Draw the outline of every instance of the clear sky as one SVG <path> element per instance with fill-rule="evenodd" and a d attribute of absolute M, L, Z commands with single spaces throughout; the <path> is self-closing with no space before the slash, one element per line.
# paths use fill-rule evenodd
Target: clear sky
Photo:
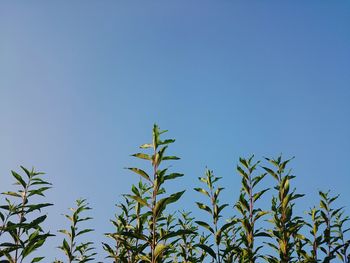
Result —
<path fill-rule="evenodd" d="M 49 227 L 54 230 L 67 226 L 62 214 L 80 197 L 87 197 L 93 209 L 95 233 L 93 237 L 101 251 L 99 242 L 107 240 L 101 234 L 112 230 L 109 220 L 115 212 L 114 205 L 138 178 L 122 168 L 140 164 L 130 156 L 140 144 L 149 142 L 153 123 L 157 123 L 177 140 L 171 151 L 183 158 L 174 165 L 174 170 L 185 173 L 185 178 L 173 188 L 188 189 L 182 203 L 187 209 L 197 194 L 190 190 L 197 185 L 197 177 L 202 175 L 207 166 L 224 178 L 223 183 L 227 189 L 227 201 L 232 203 L 238 194 L 240 177 L 234 172 L 238 157 L 255 153 L 257 157 L 282 155 L 286 157 L 297 156 L 291 165 L 297 178 L 294 183 L 300 193 L 307 193 L 301 204 L 303 210 L 317 203 L 317 191 L 330 189 L 341 194 L 340 205 L 349 205 L 350 120 L 350 1 L 206 1 L 172 1 L 0 1 L 0 192 L 11 189 L 10 169 L 18 170 L 20 164 L 47 172 L 47 178 L 55 185 L 46 197 L 56 205 L 49 210 Z M 59 240 L 53 239 L 47 244 L 47 257 L 53 258 L 60 253 L 54 249 Z"/>

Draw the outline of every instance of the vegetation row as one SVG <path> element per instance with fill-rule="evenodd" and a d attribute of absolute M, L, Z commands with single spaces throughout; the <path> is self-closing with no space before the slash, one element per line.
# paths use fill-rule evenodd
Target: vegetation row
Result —
<path fill-rule="evenodd" d="M 273 263 L 306 262 L 310 263 L 323 262 L 350 262 L 348 251 L 350 241 L 347 235 L 349 217 L 344 214 L 344 208 L 336 205 L 337 196 L 327 192 L 319 191 L 319 203 L 312 207 L 304 215 L 296 215 L 295 207 L 305 195 L 299 193 L 291 185 L 295 177 L 288 166 L 292 159 L 285 160 L 281 157 L 255 160 L 254 156 L 239 159 L 237 171 L 241 178 L 240 194 L 238 200 L 230 204 L 221 201 L 220 196 L 224 188 L 220 186 L 220 179 L 209 169 L 199 178 L 198 187 L 193 189 L 198 193 L 198 201 L 193 205 L 204 212 L 203 218 L 195 218 L 190 212 L 170 210 L 168 206 L 177 207 L 185 191 L 168 193 L 166 186 L 170 181 L 177 181 L 183 174 L 171 171 L 168 163 L 180 159 L 175 156 L 167 154 L 168 148 L 175 140 L 162 138 L 166 131 L 162 131 L 154 124 L 151 142 L 140 146 L 141 150 L 133 156 L 149 163 L 149 170 L 135 167 L 126 168 L 140 177 L 139 183 L 131 187 L 130 193 L 125 193 L 112 220 L 113 230 L 105 234 L 106 240 L 102 245 L 105 252 L 105 262 L 126 263 L 145 263 L 176 262 L 187 263 L 208 262 L 223 263 L 234 262 L 245 263 L 266 262 Z M 93 219 L 89 216 L 90 208 L 86 200 L 77 200 L 75 206 L 65 216 L 70 223 L 69 229 L 60 229 L 58 235 L 62 235 L 62 242 L 58 247 L 62 252 L 62 258 L 53 260 L 43 258 L 41 249 L 46 240 L 57 233 L 45 230 L 43 225 L 47 217 L 45 209 L 53 204 L 44 202 L 44 193 L 51 188 L 51 184 L 45 180 L 43 173 L 21 167 L 22 173 L 12 172 L 15 182 L 16 190 L 3 192 L 0 209 L 0 262 L 18 263 L 23 262 L 83 262 L 96 261 L 95 243 L 91 241 L 85 243 L 92 229 L 83 228 L 83 222 Z M 275 184 L 267 188 L 266 177 L 272 177 Z M 265 199 L 265 203 L 270 203 L 269 207 L 263 208 L 259 206 L 260 199 Z"/>

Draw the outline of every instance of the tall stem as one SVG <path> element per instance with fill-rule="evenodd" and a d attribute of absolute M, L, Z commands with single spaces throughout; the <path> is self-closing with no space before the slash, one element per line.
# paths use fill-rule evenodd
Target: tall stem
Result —
<path fill-rule="evenodd" d="M 22 199 L 21 210 L 19 216 L 19 223 L 21 224 L 24 220 L 24 205 L 26 204 L 27 200 L 28 188 L 31 183 L 31 177 L 30 177 L 25 187 L 22 195 Z M 19 256 L 18 253 L 19 249 L 18 247 L 20 239 L 20 235 L 21 236 L 23 232 L 21 227 L 19 227 L 17 233 L 17 238 L 15 242 L 15 243 L 17 246 L 16 250 L 15 251 L 15 256 L 14 263 L 17 263 L 18 261 Z"/>
<path fill-rule="evenodd" d="M 253 195 L 252 190 L 253 192 L 252 179 L 250 171 L 249 174 L 249 212 L 249 216 L 251 229 L 249 232 L 249 252 L 250 262 L 253 263 L 254 261 L 252 257 L 253 253 L 254 235 L 254 229 L 253 210 L 254 206 L 253 199 Z"/>
<path fill-rule="evenodd" d="M 158 167 L 157 166 L 156 159 L 157 149 L 155 143 L 154 144 L 154 162 L 153 167 L 154 169 L 153 174 L 154 172 L 153 179 L 153 186 L 152 205 L 152 236 L 151 255 L 151 261 L 152 263 L 156 263 L 155 255 L 156 239 L 156 217 L 155 210 L 157 199 L 157 191 L 155 182 L 157 178 L 157 171 Z"/>
<path fill-rule="evenodd" d="M 217 205 L 214 200 L 214 195 L 212 185 L 210 188 L 211 202 L 213 211 L 217 210 L 215 208 L 216 204 Z M 217 250 L 217 262 L 220 263 L 221 263 L 220 250 L 220 244 L 216 244 Z M 213 215 L 213 220 L 215 232 L 216 234 L 218 233 L 218 229 L 217 220 L 215 217 L 214 212 Z"/>

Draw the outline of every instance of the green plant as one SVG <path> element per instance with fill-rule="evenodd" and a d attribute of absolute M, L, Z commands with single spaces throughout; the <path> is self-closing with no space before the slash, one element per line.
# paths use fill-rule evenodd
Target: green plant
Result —
<path fill-rule="evenodd" d="M 124 201 L 117 205 L 120 211 L 111 222 L 115 228 L 115 232 L 104 234 L 110 239 L 114 240 L 115 244 L 114 247 L 107 243 L 103 243 L 104 250 L 108 252 L 108 257 L 113 259 L 116 262 L 136 262 L 139 255 L 144 248 L 140 246 L 139 239 L 132 237 L 136 235 L 139 236 L 143 233 L 147 217 L 147 215 L 141 214 L 141 204 L 130 198 L 126 195 L 123 195 Z M 148 199 L 146 193 L 151 189 L 140 180 L 137 186 L 133 185 L 131 191 L 139 199 Z"/>
<path fill-rule="evenodd" d="M 269 163 L 273 165 L 273 168 L 264 167 L 262 168 L 275 179 L 277 183 L 275 189 L 277 192 L 277 196 L 272 197 L 272 219 L 269 220 L 273 226 L 269 231 L 270 236 L 275 240 L 277 244 L 269 242 L 266 243 L 278 253 L 278 257 L 271 255 L 264 256 L 266 260 L 271 263 L 275 263 L 279 262 L 282 263 L 297 262 L 294 254 L 297 244 L 297 239 L 304 239 L 304 237 L 298 232 L 304 224 L 304 220 L 301 217 L 293 215 L 293 209 L 295 205 L 295 200 L 303 196 L 302 194 L 296 194 L 295 189 L 291 191 L 290 188 L 290 182 L 295 176 L 291 175 L 291 171 L 286 172 L 286 167 L 290 160 L 283 160 L 280 156 L 276 159 L 265 158 Z"/>
<path fill-rule="evenodd" d="M 350 240 L 345 237 L 346 233 L 350 230 L 350 228 L 345 225 L 350 221 L 350 220 L 349 216 L 344 216 L 344 212 L 343 210 L 338 213 L 337 212 L 335 223 L 335 232 L 337 236 L 337 240 L 335 244 L 338 249 L 336 250 L 336 254 L 341 261 L 345 263 L 350 261 L 350 257 L 347 251 L 348 249 L 350 244 Z"/>
<path fill-rule="evenodd" d="M 70 222 L 70 227 L 68 230 L 64 229 L 58 231 L 67 236 L 67 239 L 63 238 L 62 245 L 58 248 L 64 252 L 67 258 L 67 262 L 78 262 L 82 263 L 94 260 L 95 252 L 91 251 L 95 248 L 92 248 L 93 242 L 85 242 L 77 243 L 77 238 L 85 234 L 93 231 L 93 229 L 85 228 L 81 230 L 77 227 L 81 222 L 91 220 L 91 217 L 80 217 L 83 212 L 91 209 L 88 205 L 85 199 L 77 199 L 76 202 L 76 208 L 70 208 L 72 215 L 66 214 L 65 216 Z"/>
<path fill-rule="evenodd" d="M 178 222 L 177 224 L 180 229 L 184 231 L 184 234 L 181 235 L 177 247 L 178 249 L 175 262 L 192 263 L 198 263 L 203 262 L 206 255 L 206 251 L 199 251 L 195 244 L 205 245 L 206 243 L 207 237 L 198 234 L 198 227 L 194 225 L 195 218 L 190 216 L 191 212 L 183 212 L 179 213 L 182 215 L 178 218 L 177 217 Z M 190 234 L 186 234 L 186 231 L 190 231 Z"/>
<path fill-rule="evenodd" d="M 268 212 L 255 207 L 256 200 L 259 200 L 264 193 L 270 189 L 267 188 L 260 191 L 255 191 L 256 187 L 266 175 L 266 173 L 257 176 L 253 175 L 260 161 L 253 163 L 254 155 L 247 159 L 239 158 L 239 164 L 237 168 L 238 173 L 242 176 L 242 184 L 241 193 L 238 201 L 235 206 L 241 215 L 238 219 L 241 228 L 240 235 L 240 240 L 242 244 L 240 252 L 240 262 L 245 263 L 254 263 L 260 257 L 259 250 L 263 247 L 261 246 L 256 247 L 254 242 L 256 237 L 269 236 L 267 233 L 260 228 L 256 228 L 256 224 L 259 219 L 268 213 Z"/>
<path fill-rule="evenodd" d="M 132 221 L 135 219 L 130 217 L 131 212 L 134 207 L 135 201 L 125 198 L 125 202 L 118 205 L 121 210 L 121 213 L 115 215 L 115 219 L 112 219 L 111 221 L 115 228 L 115 232 L 104 234 L 109 238 L 113 239 L 116 242 L 114 247 L 107 243 L 103 243 L 103 248 L 108 254 L 108 258 L 112 258 L 114 261 L 112 262 L 133 262 L 135 259 L 137 251 L 137 247 L 132 245 L 133 239 L 127 236 L 123 235 L 123 233 L 128 231 L 132 226 Z"/>
<path fill-rule="evenodd" d="M 324 226 L 322 246 L 320 246 L 321 251 L 326 255 L 323 262 L 328 263 L 337 256 L 335 255 L 341 256 L 342 254 L 339 250 L 343 247 L 344 250 L 346 246 L 344 238 L 344 233 L 342 229 L 343 225 L 347 220 L 343 221 L 341 218 L 343 208 L 334 208 L 333 203 L 338 199 L 339 195 L 335 196 L 330 196 L 330 192 L 325 192 L 319 191 L 320 201 L 320 221 Z M 342 239 L 343 244 L 339 244 L 338 241 L 341 241 Z M 344 251 L 346 256 L 346 250 Z"/>
<path fill-rule="evenodd" d="M 143 234 L 146 221 L 148 215 L 141 213 L 142 204 L 136 202 L 133 198 L 129 198 L 129 195 L 123 195 L 124 201 L 117 205 L 120 211 L 120 214 L 115 214 L 115 218 L 111 222 L 115 228 L 115 232 L 104 234 L 110 239 L 114 240 L 115 244 L 113 247 L 107 243 L 103 243 L 104 250 L 108 252 L 108 257 L 113 259 L 116 262 L 136 262 L 139 255 L 144 249 L 144 245 L 140 245 L 140 240 L 133 236 L 140 236 Z M 144 200 L 142 199 L 148 200 L 149 198 L 147 195 L 151 188 L 140 180 L 137 186 L 133 185 L 131 191 L 137 199 Z"/>
<path fill-rule="evenodd" d="M 299 242 L 299 249 L 300 257 L 304 259 L 304 261 L 312 263 L 315 263 L 319 261 L 319 254 L 318 252 L 323 241 L 323 237 L 321 233 L 320 232 L 320 227 L 322 224 L 319 208 L 313 207 L 308 213 L 308 214 L 311 218 L 311 223 L 305 222 L 305 223 L 310 229 L 309 234 L 310 232 L 311 238 L 307 238 L 305 239 L 305 243 L 304 245 L 302 241 Z M 307 244 L 311 247 L 311 251 L 308 255 L 303 249 L 306 244 Z"/>
<path fill-rule="evenodd" d="M 48 237 L 52 236 L 49 232 L 45 232 L 42 227 L 43 222 L 46 220 L 47 216 L 42 214 L 41 210 L 46 207 L 53 205 L 49 203 L 36 203 L 36 197 L 44 197 L 44 193 L 49 189 L 51 184 L 41 178 L 45 174 L 41 172 L 37 172 L 33 169 L 29 170 L 22 166 L 20 167 L 26 176 L 25 178 L 15 171 L 11 171 L 12 175 L 15 179 L 15 184 L 20 188 L 15 191 L 10 191 L 1 193 L 6 196 L 6 205 L 1 205 L 0 207 L 4 212 L 0 213 L 1 222 L 0 237 L 4 240 L 0 245 L 0 259 L 5 257 L 7 260 L 2 262 L 18 263 L 22 262 L 30 256 L 35 251 L 43 245 Z M 42 256 L 32 258 L 30 262 L 38 262 L 45 258 Z"/>
<path fill-rule="evenodd" d="M 200 193 L 209 198 L 209 205 L 200 202 L 196 202 L 197 206 L 202 210 L 209 214 L 211 218 L 211 222 L 210 224 L 204 221 L 195 221 L 197 224 L 207 230 L 212 236 L 213 234 L 214 241 L 211 245 L 203 244 L 196 245 L 202 249 L 212 257 L 215 262 L 219 263 L 226 262 L 226 258 L 231 258 L 230 253 L 235 250 L 235 247 L 222 247 L 223 244 L 229 244 L 223 239 L 228 236 L 225 233 L 230 231 L 236 221 L 230 220 L 225 223 L 221 223 L 220 220 L 223 209 L 229 205 L 227 204 L 220 204 L 219 201 L 220 192 L 225 188 L 216 187 L 215 183 L 222 178 L 214 176 L 213 172 L 207 169 L 204 177 L 199 177 L 200 181 L 205 184 L 206 188 L 195 188 L 194 190 Z"/>
<path fill-rule="evenodd" d="M 183 234 L 189 233 L 189 231 L 179 230 L 175 230 L 163 222 L 167 219 L 165 212 L 168 205 L 177 202 L 181 197 L 185 191 L 181 191 L 170 195 L 164 196 L 167 192 L 163 186 L 166 181 L 175 179 L 184 175 L 177 173 L 169 173 L 167 168 L 162 167 L 163 161 L 174 160 L 178 160 L 178 157 L 165 155 L 168 146 L 176 140 L 170 139 L 161 140 L 160 136 L 167 131 L 161 131 L 157 125 L 153 126 L 152 143 L 147 144 L 143 144 L 140 148 L 145 150 L 150 149 L 152 153 L 137 153 L 132 156 L 143 160 L 147 160 L 151 165 L 151 172 L 149 173 L 139 168 L 127 168 L 131 171 L 141 176 L 145 183 L 145 187 L 148 191 L 142 192 L 135 188 L 133 189 L 132 194 L 124 195 L 130 200 L 135 200 L 134 204 L 137 208 L 136 217 L 132 216 L 139 219 L 137 224 L 144 223 L 148 224 L 147 229 L 143 227 L 130 227 L 114 236 L 127 249 L 136 249 L 137 255 L 133 262 L 149 262 L 153 263 L 160 262 L 164 262 L 170 255 L 175 253 L 171 239 L 179 236 Z M 105 244 L 105 249 L 109 250 L 109 255 L 113 254 L 113 249 Z"/>

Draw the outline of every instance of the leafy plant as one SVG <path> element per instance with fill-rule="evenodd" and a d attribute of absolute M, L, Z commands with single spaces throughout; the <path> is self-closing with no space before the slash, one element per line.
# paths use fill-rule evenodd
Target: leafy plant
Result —
<path fill-rule="evenodd" d="M 335 244 L 338 249 L 336 250 L 336 254 L 341 261 L 345 263 L 346 262 L 350 262 L 350 257 L 347 251 L 350 245 L 350 240 L 345 237 L 346 234 L 350 229 L 349 227 L 346 227 L 346 225 L 350 220 L 349 216 L 344 216 L 344 212 L 343 210 L 338 213 L 337 212 L 335 223 L 335 232 L 337 236 L 337 241 Z"/>
<path fill-rule="evenodd" d="M 203 235 L 198 235 L 198 227 L 194 225 L 195 218 L 190 216 L 191 212 L 185 212 L 183 211 L 178 219 L 178 224 L 179 229 L 183 230 L 185 232 L 180 237 L 180 239 L 177 245 L 178 250 L 176 260 L 175 262 L 184 262 L 184 263 L 188 262 L 195 263 L 203 262 L 206 255 L 206 252 L 202 250 L 200 252 L 196 245 L 206 245 L 207 237 Z M 186 231 L 189 231 L 193 233 L 187 234 L 186 235 Z"/>
<path fill-rule="evenodd" d="M 15 184 L 20 188 L 15 191 L 10 191 L 1 193 L 6 196 L 6 205 L 0 206 L 3 212 L 0 213 L 1 222 L 0 236 L 3 240 L 0 246 L 0 258 L 7 258 L 2 262 L 18 263 L 22 262 L 30 256 L 35 251 L 43 245 L 48 237 L 52 236 L 49 232 L 45 232 L 42 227 L 43 222 L 47 219 L 47 215 L 42 215 L 41 210 L 46 207 L 53 205 L 49 203 L 35 203 L 35 197 L 45 197 L 44 193 L 51 188 L 51 184 L 41 178 L 45 174 L 41 172 L 37 172 L 33 169 L 29 170 L 22 166 L 20 166 L 26 177 L 24 177 L 15 171 L 11 171 L 15 180 Z M 40 262 L 45 257 L 34 257 L 30 262 Z"/>
<path fill-rule="evenodd" d="M 116 232 L 104 234 L 109 238 L 114 239 L 115 243 L 114 247 L 107 243 L 103 243 L 103 248 L 108 254 L 108 258 L 112 258 L 114 261 L 112 262 L 132 262 L 135 260 L 137 248 L 133 246 L 133 239 L 122 234 L 130 229 L 131 224 L 134 219 L 130 217 L 131 210 L 134 208 L 134 200 L 129 201 L 126 197 L 125 202 L 118 205 L 118 206 L 122 211 L 119 215 L 115 214 L 115 219 L 112 219 L 111 221 L 115 228 Z"/>
<path fill-rule="evenodd" d="M 161 167 L 164 161 L 180 159 L 175 156 L 169 156 L 165 155 L 168 146 L 176 140 L 170 139 L 161 140 L 160 136 L 167 131 L 161 131 L 157 125 L 153 126 L 152 143 L 142 145 L 140 149 L 150 149 L 152 153 L 137 153 L 132 156 L 147 161 L 151 164 L 151 174 L 139 168 L 127 168 L 142 177 L 145 181 L 146 187 L 150 190 L 145 192 L 145 196 L 141 196 L 137 189 L 133 189 L 133 193 L 129 195 L 125 195 L 127 198 L 132 199 L 136 202 L 135 204 L 139 209 L 137 217 L 144 223 L 148 223 L 148 229 L 131 227 L 125 231 L 118 234 L 118 240 L 122 241 L 121 235 L 128 242 L 124 242 L 124 246 L 131 248 L 135 247 L 131 244 L 137 244 L 137 255 L 134 262 L 149 262 L 153 263 L 160 262 L 164 262 L 170 255 L 174 253 L 173 244 L 170 240 L 181 235 L 190 232 L 182 230 L 175 230 L 162 223 L 166 220 L 165 211 L 169 204 L 177 202 L 181 197 L 185 191 L 181 191 L 170 195 L 164 196 L 167 192 L 163 186 L 166 181 L 175 179 L 184 175 L 177 173 L 169 173 L 167 168 Z M 131 242 L 126 238 L 133 238 Z M 108 246 L 104 246 L 111 252 Z"/>
<path fill-rule="evenodd" d="M 220 193 L 224 188 L 220 187 L 216 187 L 215 183 L 222 178 L 214 176 L 213 172 L 207 169 L 204 177 L 199 177 L 200 181 L 205 184 L 206 188 L 195 188 L 194 190 L 200 193 L 209 198 L 209 205 L 200 202 L 196 202 L 197 206 L 202 210 L 209 214 L 211 218 L 211 222 L 210 224 L 204 221 L 195 221 L 197 224 L 207 230 L 213 237 L 214 241 L 211 245 L 201 244 L 197 245 L 212 257 L 214 261 L 218 263 L 225 262 L 228 257 L 233 258 L 229 254 L 236 249 L 233 247 L 222 247 L 223 244 L 228 244 L 223 240 L 227 235 L 224 234 L 229 231 L 234 225 L 235 221 L 231 220 L 225 223 L 221 223 L 220 220 L 223 209 L 229 205 L 227 204 L 220 204 L 219 199 Z"/>
<path fill-rule="evenodd" d="M 94 260 L 95 252 L 91 251 L 95 248 L 92 248 L 93 242 L 85 242 L 77 243 L 77 238 L 85 234 L 93 231 L 93 229 L 85 228 L 81 230 L 78 228 L 78 224 L 84 221 L 87 221 L 93 219 L 90 217 L 81 217 L 83 212 L 91 209 L 88 205 L 85 199 L 77 199 L 76 202 L 76 208 L 70 208 L 72 215 L 66 214 L 65 216 L 70 222 L 70 227 L 68 230 L 64 229 L 58 231 L 67 236 L 68 237 L 63 239 L 62 244 L 59 249 L 63 251 L 67 258 L 67 262 L 78 262 L 82 263 L 87 262 Z"/>
<path fill-rule="evenodd" d="M 242 184 L 241 193 L 238 201 L 235 206 L 240 214 L 240 218 L 238 218 L 241 227 L 240 236 L 241 234 L 240 240 L 242 244 L 241 249 L 240 262 L 245 263 L 254 263 L 260 257 L 259 250 L 263 247 L 261 246 L 255 247 L 254 241 L 256 237 L 269 236 L 267 233 L 260 228 L 256 228 L 256 224 L 259 219 L 268 213 L 268 212 L 255 207 L 256 200 L 259 200 L 264 193 L 269 190 L 268 188 L 255 192 L 255 188 L 266 175 L 266 173 L 256 176 L 254 176 L 254 172 L 257 168 L 260 162 L 253 163 L 254 155 L 247 159 L 239 158 L 239 165 L 237 166 L 237 170 L 242 177 Z"/>
<path fill-rule="evenodd" d="M 278 257 L 271 255 L 266 256 L 265 258 L 268 262 L 273 263 L 281 262 L 280 263 L 298 262 L 297 261 L 294 254 L 298 239 L 303 239 L 305 238 L 298 232 L 304 224 L 304 220 L 301 217 L 293 215 L 294 201 L 295 200 L 303 196 L 302 194 L 296 194 L 295 189 L 291 191 L 290 188 L 290 182 L 295 176 L 291 175 L 290 169 L 287 173 L 286 171 L 286 167 L 290 160 L 283 160 L 280 156 L 276 159 L 265 158 L 269 163 L 273 165 L 273 168 L 263 167 L 263 169 L 275 179 L 277 183 L 275 189 L 277 192 L 277 196 L 272 197 L 272 214 L 273 218 L 269 220 L 273 226 L 269 231 L 270 236 L 275 240 L 277 244 L 269 242 L 267 244 L 278 252 Z"/>
<path fill-rule="evenodd" d="M 319 191 L 320 201 L 320 222 L 324 225 L 323 238 L 322 246 L 320 246 L 321 251 L 325 254 L 324 262 L 327 263 L 336 257 L 336 255 L 341 256 L 342 254 L 339 250 L 343 247 L 345 250 L 346 246 L 344 238 L 344 233 L 342 229 L 343 225 L 347 220 L 343 221 L 341 218 L 343 208 L 333 208 L 333 203 L 337 200 L 339 196 L 330 196 L 329 191 L 325 192 Z M 338 241 L 344 242 L 343 244 L 339 244 Z M 345 254 L 345 258 L 343 260 L 346 258 L 346 249 L 343 254 Z"/>
<path fill-rule="evenodd" d="M 323 241 L 323 237 L 321 232 L 320 234 L 320 228 L 322 224 L 319 208 L 313 207 L 308 213 L 308 214 L 311 218 L 311 223 L 305 222 L 305 223 L 310 229 L 309 234 L 310 232 L 311 238 L 305 238 L 305 242 L 304 244 L 301 240 L 299 243 L 299 251 L 300 257 L 304 259 L 304 261 L 312 263 L 313 262 L 319 262 L 319 253 L 318 253 L 321 245 Z M 311 249 L 311 251 L 308 255 L 303 248 L 307 243 Z"/>
<path fill-rule="evenodd" d="M 128 195 L 123 195 L 124 201 L 117 205 L 121 212 L 115 215 L 115 219 L 111 220 L 111 221 L 115 228 L 115 232 L 106 234 L 107 237 L 114 240 L 115 244 L 113 247 L 107 243 L 103 243 L 104 250 L 108 252 L 108 257 L 113 259 L 116 262 L 136 262 L 140 251 L 144 250 L 144 246 L 140 246 L 139 240 L 132 236 L 139 236 L 143 234 L 146 218 L 147 220 L 147 215 L 141 214 L 141 205 L 133 199 L 129 198 Z M 132 193 L 139 199 L 144 199 L 148 200 L 146 193 L 151 189 L 140 180 L 138 186 L 132 185 Z"/>

